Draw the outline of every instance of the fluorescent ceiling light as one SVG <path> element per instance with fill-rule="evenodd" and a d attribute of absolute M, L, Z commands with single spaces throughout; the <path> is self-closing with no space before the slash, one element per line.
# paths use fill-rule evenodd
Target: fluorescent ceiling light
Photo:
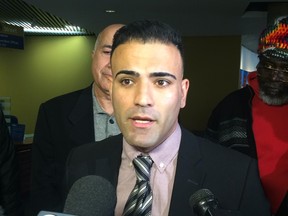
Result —
<path fill-rule="evenodd" d="M 116 11 L 112 9 L 109 9 L 104 11 L 107 13 L 115 13 Z"/>
<path fill-rule="evenodd" d="M 44 27 L 40 27 L 34 24 L 27 22 L 21 22 L 21 24 L 20 24 L 15 21 L 13 22 L 4 22 L 10 25 L 14 25 L 23 27 L 24 32 L 29 33 L 38 33 L 57 34 L 82 34 L 86 33 L 85 30 L 81 29 L 79 26 L 65 25 L 65 27 L 63 28 L 56 28 Z"/>
<path fill-rule="evenodd" d="M 62 34 L 68 33 L 69 34 L 79 34 L 84 33 L 80 30 L 68 30 L 65 28 L 38 28 L 40 29 L 36 28 L 30 28 L 28 29 L 24 28 L 24 32 L 33 33 L 41 33 Z"/>

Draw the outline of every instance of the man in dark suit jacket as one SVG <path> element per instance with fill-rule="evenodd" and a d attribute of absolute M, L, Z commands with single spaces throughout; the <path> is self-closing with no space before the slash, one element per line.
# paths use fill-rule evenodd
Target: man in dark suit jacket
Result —
<path fill-rule="evenodd" d="M 63 207 L 62 186 L 67 155 L 72 148 L 88 142 L 100 140 L 113 135 L 119 134 L 119 129 L 113 116 L 113 109 L 109 92 L 111 84 L 112 76 L 110 65 L 110 54 L 113 36 L 117 29 L 124 25 L 121 24 L 114 24 L 107 27 L 98 35 L 92 55 L 92 74 L 95 82 L 87 88 L 63 95 L 52 99 L 40 105 L 35 131 L 34 140 L 32 151 L 32 172 L 31 195 L 31 215 L 35 215 L 41 210 L 58 211 L 62 211 Z"/>
<path fill-rule="evenodd" d="M 192 215 L 192 209 L 189 205 L 189 200 L 190 196 L 200 189 L 207 188 L 212 192 L 218 200 L 222 208 L 232 210 L 236 212 L 240 211 L 241 215 L 254 216 L 262 216 L 269 215 L 269 207 L 258 179 L 257 165 L 254 160 L 246 156 L 241 155 L 230 150 L 219 147 L 202 138 L 197 137 L 186 130 L 182 128 L 182 138 L 178 155 L 178 159 L 174 184 L 170 206 L 169 215 L 181 216 Z M 67 165 L 68 188 L 70 188 L 76 180 L 84 176 L 91 175 L 102 176 L 111 182 L 113 186 L 117 187 L 118 178 L 121 162 L 121 158 L 123 138 L 121 134 L 97 143 L 91 143 L 72 150 L 68 158 Z"/>
<path fill-rule="evenodd" d="M 24 212 L 23 205 L 21 198 L 20 177 L 19 167 L 18 160 L 15 150 L 15 146 L 11 138 L 7 124 L 5 118 L 0 105 L 0 215 L 15 216 L 22 216 Z"/>
<path fill-rule="evenodd" d="M 181 37 L 173 28 L 161 22 L 144 20 L 133 22 L 123 27 L 117 31 L 114 37 L 111 56 L 111 64 L 113 76 L 112 93 L 112 101 L 116 120 L 122 134 L 107 139 L 97 143 L 86 144 L 72 150 L 67 161 L 66 180 L 67 192 L 78 179 L 87 175 L 96 175 L 104 177 L 114 185 L 116 189 L 117 200 L 115 208 L 115 215 L 151 215 L 196 215 L 189 205 L 189 197 L 201 188 L 206 188 L 212 191 L 219 202 L 220 208 L 232 211 L 227 215 L 260 216 L 270 215 L 270 209 L 261 185 L 255 160 L 249 157 L 214 144 L 196 136 L 178 125 L 178 115 L 181 108 L 185 107 L 187 94 L 189 87 L 189 80 L 183 78 L 183 51 Z M 136 193 L 133 188 L 135 183 L 141 187 L 137 201 L 132 198 Z M 152 171 L 148 171 L 152 160 Z M 141 173 L 141 180 L 137 179 Z M 137 205 L 140 201 L 144 205 Z M 136 180 L 135 169 L 138 175 Z M 81 205 L 76 208 L 81 210 Z M 138 161 L 140 155 L 142 161 Z M 141 163 L 141 167 L 135 166 Z M 136 201 L 130 203 L 130 199 Z"/>

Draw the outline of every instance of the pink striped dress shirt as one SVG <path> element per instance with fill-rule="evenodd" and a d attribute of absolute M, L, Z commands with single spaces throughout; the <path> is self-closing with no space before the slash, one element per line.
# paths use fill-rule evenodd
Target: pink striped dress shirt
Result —
<path fill-rule="evenodd" d="M 152 216 L 163 216 L 168 215 L 169 211 L 171 196 L 173 187 L 177 161 L 177 157 L 181 139 L 181 130 L 178 123 L 174 131 L 162 144 L 158 146 L 149 153 L 154 162 L 151 171 L 150 181 L 153 193 Z M 132 160 L 136 157 L 141 153 L 132 146 L 127 143 L 123 137 L 123 145 L 122 160 L 119 172 L 117 190 L 117 202 L 115 210 L 115 216 L 121 216 L 125 205 L 130 193 L 132 190 L 136 182 L 136 176 L 132 162 Z"/>

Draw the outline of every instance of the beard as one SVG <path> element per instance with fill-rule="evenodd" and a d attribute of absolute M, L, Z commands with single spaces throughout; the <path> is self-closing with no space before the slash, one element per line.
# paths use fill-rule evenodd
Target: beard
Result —
<path fill-rule="evenodd" d="M 288 104 L 288 83 L 276 81 L 270 81 L 264 80 L 259 77 L 258 76 L 259 88 L 259 96 L 263 101 L 265 103 L 269 105 L 276 106 L 280 106 L 286 104 Z"/>

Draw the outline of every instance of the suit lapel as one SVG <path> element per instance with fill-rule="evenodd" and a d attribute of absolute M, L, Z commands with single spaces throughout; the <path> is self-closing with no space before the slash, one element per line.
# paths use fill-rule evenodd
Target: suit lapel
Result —
<path fill-rule="evenodd" d="M 183 128 L 182 130 L 182 135 L 180 147 L 177 162 L 177 166 L 172 194 L 169 215 L 186 215 L 192 212 L 191 208 L 189 205 L 189 200 L 190 196 L 202 187 L 205 178 L 205 174 L 203 171 L 201 163 L 202 158 L 197 137 L 191 134 Z"/>
<path fill-rule="evenodd" d="M 70 132 L 71 140 L 77 140 L 79 144 L 80 143 L 86 143 L 95 141 L 94 128 L 93 106 L 92 95 L 92 85 L 82 91 L 79 97 L 68 118 L 71 123 L 70 128 Z"/>
<path fill-rule="evenodd" d="M 122 156 L 123 142 L 123 138 L 122 134 L 120 134 L 111 138 L 113 139 L 113 150 L 109 157 L 111 172 L 113 176 L 112 177 L 111 182 L 115 187 L 115 188 L 117 187 L 118 179 L 119 172 L 121 163 Z"/>

